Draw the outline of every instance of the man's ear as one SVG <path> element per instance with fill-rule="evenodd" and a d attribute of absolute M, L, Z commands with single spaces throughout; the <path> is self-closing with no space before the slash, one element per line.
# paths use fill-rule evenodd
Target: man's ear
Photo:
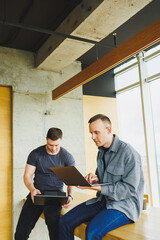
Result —
<path fill-rule="evenodd" d="M 109 126 L 105 127 L 107 128 L 108 134 L 112 132 L 112 128 Z"/>

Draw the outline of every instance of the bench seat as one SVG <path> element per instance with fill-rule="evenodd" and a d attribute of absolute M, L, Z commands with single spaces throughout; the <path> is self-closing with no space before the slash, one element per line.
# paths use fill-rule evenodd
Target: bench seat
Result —
<path fill-rule="evenodd" d="M 132 223 L 121 227 L 110 232 L 103 237 L 103 240 L 156 240 L 160 239 L 160 208 L 155 208 L 148 206 L 147 205 L 147 209 L 142 211 L 141 217 L 139 219 L 136 223 Z M 87 194 L 76 192 L 78 193 L 75 193 L 73 204 L 71 208 L 69 209 L 63 209 L 62 211 L 62 215 L 69 211 L 72 208 L 78 204 L 87 200 L 93 197 L 95 197 L 94 196 Z M 80 238 L 81 239 L 85 240 L 85 231 L 87 224 L 88 223 L 83 223 L 75 229 L 74 235 Z M 143 196 L 147 198 L 147 202 L 149 201 L 148 200 L 147 196 Z"/>
<path fill-rule="evenodd" d="M 156 208 L 148 206 L 147 205 L 147 209 L 142 211 L 141 217 L 139 219 L 136 223 L 133 223 L 123 226 L 108 233 L 103 237 L 103 240 L 156 240 L 160 239 L 160 208 Z M 74 200 L 72 206 L 68 209 L 62 209 L 61 215 L 63 216 L 65 214 L 74 207 L 79 204 L 93 197 L 95 196 L 93 196 L 88 194 L 77 192 L 76 192 L 74 196 Z M 83 223 L 75 229 L 74 235 L 78 237 L 83 240 L 85 240 L 85 231 L 87 224 L 88 223 Z M 41 216 L 43 219 L 44 217 L 43 212 Z"/>

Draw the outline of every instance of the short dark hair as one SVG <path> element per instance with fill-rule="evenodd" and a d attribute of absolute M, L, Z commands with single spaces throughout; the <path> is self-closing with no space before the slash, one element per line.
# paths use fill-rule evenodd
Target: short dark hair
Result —
<path fill-rule="evenodd" d="M 63 134 L 61 129 L 57 128 L 50 128 L 47 133 L 47 136 L 46 137 L 52 140 L 56 140 L 60 138 L 62 138 L 62 136 Z"/>
<path fill-rule="evenodd" d="M 98 114 L 89 119 L 88 123 L 91 123 L 99 119 L 103 121 L 103 122 L 107 122 L 105 123 L 111 126 L 112 126 L 111 120 L 106 116 L 102 114 Z"/>

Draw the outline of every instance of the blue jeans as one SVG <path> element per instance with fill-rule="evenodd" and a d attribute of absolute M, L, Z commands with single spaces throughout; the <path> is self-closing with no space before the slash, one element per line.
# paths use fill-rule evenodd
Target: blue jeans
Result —
<path fill-rule="evenodd" d="M 31 232 L 39 218 L 42 212 L 44 212 L 45 218 L 45 222 L 48 228 L 50 240 L 57 240 L 58 238 L 58 224 L 60 216 L 61 208 L 61 206 L 59 202 L 55 203 L 55 205 L 46 206 L 42 206 L 34 205 L 31 199 L 30 193 L 27 197 L 27 199 L 22 209 L 18 222 L 16 229 L 15 236 L 15 240 L 26 240 L 28 239 Z"/>
<path fill-rule="evenodd" d="M 84 222 L 89 222 L 87 227 L 86 230 L 86 240 L 98 240 L 102 239 L 103 236 L 110 231 L 119 227 L 127 224 L 131 222 L 129 218 L 124 214 L 121 212 L 117 210 L 111 209 L 106 209 L 106 204 L 104 198 L 103 200 L 95 203 L 94 204 L 86 205 L 86 203 L 83 203 L 74 208 L 62 217 L 59 222 L 59 240 L 73 240 L 74 238 L 74 229 L 79 225 Z"/>

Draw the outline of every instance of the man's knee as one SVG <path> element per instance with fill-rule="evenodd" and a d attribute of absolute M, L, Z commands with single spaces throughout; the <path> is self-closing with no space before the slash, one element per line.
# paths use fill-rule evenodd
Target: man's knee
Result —
<path fill-rule="evenodd" d="M 64 216 L 60 218 L 59 221 L 59 226 L 61 226 L 66 225 L 67 221 L 65 221 L 65 217 Z"/>
<path fill-rule="evenodd" d="M 69 229 L 71 226 L 70 227 L 70 222 L 68 220 L 65 215 L 64 216 L 60 218 L 59 223 L 59 227 L 60 229 L 65 228 Z"/>
<path fill-rule="evenodd" d="M 87 225 L 85 236 L 86 234 L 86 240 L 98 240 L 102 239 L 102 237 L 98 231 L 94 226 L 94 228 L 90 226 L 90 224 L 88 224 L 88 227 Z"/>
<path fill-rule="evenodd" d="M 63 223 L 63 218 L 62 216 L 59 220 L 59 225 L 62 225 Z"/>

